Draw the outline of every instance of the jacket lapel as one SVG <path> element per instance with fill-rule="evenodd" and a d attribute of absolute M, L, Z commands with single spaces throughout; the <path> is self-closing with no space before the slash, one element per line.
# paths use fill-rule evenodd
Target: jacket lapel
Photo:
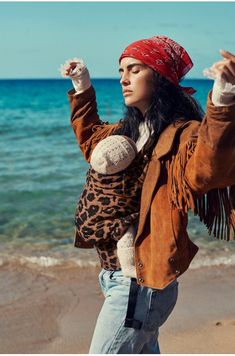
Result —
<path fill-rule="evenodd" d="M 141 203 L 139 223 L 137 232 L 136 241 L 139 237 L 142 234 L 148 213 L 152 202 L 153 196 L 154 191 L 159 179 L 161 170 L 161 164 L 160 159 L 171 151 L 173 147 L 174 141 L 176 134 L 179 130 L 186 123 L 179 123 L 175 124 L 171 124 L 162 132 L 154 149 L 152 155 L 147 171 L 143 185 L 141 197 Z"/>

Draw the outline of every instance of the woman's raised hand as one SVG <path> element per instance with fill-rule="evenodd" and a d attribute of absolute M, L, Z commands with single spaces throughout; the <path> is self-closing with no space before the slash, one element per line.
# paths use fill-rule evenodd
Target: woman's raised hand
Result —
<path fill-rule="evenodd" d="M 229 52 L 224 50 L 220 50 L 220 52 L 223 58 L 223 60 L 217 62 L 212 65 L 211 69 L 224 80 L 229 83 L 233 85 L 235 85 L 235 55 Z"/>
<path fill-rule="evenodd" d="M 63 64 L 60 66 L 60 70 L 61 76 L 67 78 L 71 78 L 76 94 L 79 94 L 83 92 L 88 89 L 91 85 L 89 72 L 83 60 L 79 58 L 74 58 L 68 60 Z"/>
<path fill-rule="evenodd" d="M 235 85 L 235 55 L 229 52 L 224 50 L 220 50 L 220 54 L 222 55 L 223 59 L 214 63 L 209 69 L 205 69 L 203 74 L 207 76 L 211 79 L 221 79 L 226 82 L 232 84 L 230 85 Z"/>
<path fill-rule="evenodd" d="M 60 72 L 62 77 L 71 77 L 77 76 L 83 72 L 86 68 L 86 66 L 83 60 L 79 58 L 72 58 L 74 59 L 69 59 L 65 61 L 65 63 L 60 66 Z"/>

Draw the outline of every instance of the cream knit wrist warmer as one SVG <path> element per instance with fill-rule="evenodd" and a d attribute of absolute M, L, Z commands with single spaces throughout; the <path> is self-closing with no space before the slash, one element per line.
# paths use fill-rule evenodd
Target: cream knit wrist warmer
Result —
<path fill-rule="evenodd" d="M 87 90 L 91 85 L 89 73 L 87 68 L 85 67 L 84 66 L 81 70 L 77 65 L 76 68 L 72 71 L 70 76 L 72 80 L 72 81 L 76 94 L 79 94 Z"/>
<path fill-rule="evenodd" d="M 229 83 L 222 82 L 216 79 L 213 86 L 212 95 L 212 101 L 215 106 L 230 106 L 235 104 L 235 85 L 233 85 Z"/>
<path fill-rule="evenodd" d="M 235 104 L 235 85 L 231 85 L 233 84 L 227 82 L 217 75 L 215 73 L 212 68 L 208 68 L 210 69 L 204 69 L 203 74 L 209 78 L 214 80 L 214 83 L 212 93 L 212 103 L 216 106 L 230 106 Z"/>

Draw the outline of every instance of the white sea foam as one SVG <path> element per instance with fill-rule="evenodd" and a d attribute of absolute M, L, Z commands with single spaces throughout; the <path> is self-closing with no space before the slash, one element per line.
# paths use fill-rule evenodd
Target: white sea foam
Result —
<path fill-rule="evenodd" d="M 79 267 L 98 267 L 99 265 L 99 261 L 97 261 L 86 259 L 74 259 L 76 258 L 70 259 L 60 259 L 48 256 L 41 256 L 39 257 L 34 256 L 30 257 L 21 257 L 20 259 L 20 263 L 22 264 L 29 263 L 38 265 L 44 267 L 51 267 L 59 265 L 61 265 L 69 263 L 76 265 Z M 0 263 L 1 265 L 1 260 Z"/>
<path fill-rule="evenodd" d="M 230 266 L 235 265 L 235 254 L 228 256 L 219 256 L 215 257 L 209 256 L 203 256 L 203 259 L 202 257 L 196 258 L 192 262 L 190 266 L 190 269 L 197 269 L 203 267 L 209 267 L 221 265 L 225 265 Z"/>
<path fill-rule="evenodd" d="M 77 260 L 75 261 L 76 265 L 78 265 L 80 267 L 99 267 L 100 265 L 98 261 L 82 260 Z"/>
<path fill-rule="evenodd" d="M 41 257 L 25 257 L 21 258 L 21 263 L 28 262 L 39 265 L 45 267 L 49 267 L 53 266 L 60 265 L 64 262 L 62 259 L 52 258 L 54 257 L 43 256 L 39 256 Z"/>
<path fill-rule="evenodd" d="M 72 256 L 61 257 L 60 255 L 56 256 L 23 256 L 0 254 L 0 267 L 5 265 L 11 263 L 30 266 L 37 266 L 45 268 L 56 266 L 72 266 L 81 268 L 90 267 L 97 268 L 95 267 L 100 267 L 100 263 L 96 256 L 83 256 L 79 258 Z M 192 269 L 198 269 L 204 267 L 210 267 L 222 265 L 227 266 L 235 266 L 235 254 L 231 251 L 214 251 L 208 255 L 208 251 L 203 250 L 200 249 L 198 253 L 193 260 L 189 268 Z"/>

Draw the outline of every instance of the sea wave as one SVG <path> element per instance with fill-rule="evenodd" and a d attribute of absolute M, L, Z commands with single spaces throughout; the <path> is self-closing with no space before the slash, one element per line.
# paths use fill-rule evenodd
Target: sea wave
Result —
<path fill-rule="evenodd" d="M 77 259 L 72 259 L 68 261 L 63 259 L 61 259 L 45 256 L 42 256 L 38 257 L 27 257 L 21 258 L 21 262 L 22 264 L 29 263 L 35 264 L 44 267 L 48 267 L 61 265 L 66 264 L 73 264 L 79 267 L 98 267 L 99 265 L 98 261 Z"/>
<path fill-rule="evenodd" d="M 220 256 L 216 257 L 204 256 L 202 260 L 202 258 L 200 258 L 193 260 L 190 266 L 190 269 L 196 269 L 204 267 L 209 267 L 223 265 L 227 266 L 231 266 L 235 265 L 235 254 L 228 256 Z"/>
<path fill-rule="evenodd" d="M 30 268 L 49 268 L 58 266 L 62 267 L 77 267 L 82 268 L 91 267 L 96 268 L 100 267 L 100 264 L 98 258 L 94 260 L 94 256 L 88 255 L 87 257 L 77 258 L 73 256 L 64 258 L 44 255 L 38 256 L 8 256 L 0 256 L 0 267 L 11 264 L 17 265 L 26 266 Z M 235 266 L 235 254 L 230 251 L 228 252 L 220 253 L 220 255 L 213 254 L 209 255 L 204 251 L 200 251 L 196 256 L 192 262 L 189 268 L 194 270 L 199 269 L 205 267 L 213 267 L 222 265 L 225 266 Z"/>
<path fill-rule="evenodd" d="M 19 256 L 9 257 L 3 256 L 5 257 L 0 257 L 0 267 L 9 264 L 27 265 L 27 267 L 37 266 L 41 267 L 46 268 L 57 266 L 68 266 L 68 265 L 76 267 L 97 267 L 100 265 L 98 259 L 97 261 L 86 259 L 88 260 L 82 259 L 62 259 L 49 256 Z"/>

